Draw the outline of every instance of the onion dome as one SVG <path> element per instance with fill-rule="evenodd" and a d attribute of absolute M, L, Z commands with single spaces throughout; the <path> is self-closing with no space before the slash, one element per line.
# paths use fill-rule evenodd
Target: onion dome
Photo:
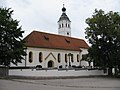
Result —
<path fill-rule="evenodd" d="M 63 5 L 62 12 L 63 12 L 61 16 L 58 21 L 58 22 L 62 20 L 67 20 L 71 22 L 65 12 L 66 12 L 66 8 L 64 7 L 64 3 Z"/>

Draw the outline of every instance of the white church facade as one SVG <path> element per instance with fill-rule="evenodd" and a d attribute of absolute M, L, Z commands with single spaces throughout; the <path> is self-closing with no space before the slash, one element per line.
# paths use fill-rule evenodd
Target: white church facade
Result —
<path fill-rule="evenodd" d="M 63 5 L 62 12 L 62 14 L 58 21 L 58 35 L 56 34 L 52 34 L 38 31 L 34 31 L 29 34 L 29 35 L 24 38 L 26 49 L 27 56 L 25 58 L 19 66 L 27 66 L 25 67 L 34 66 L 32 67 L 40 66 L 42 68 L 64 68 L 74 66 L 80 66 L 81 64 L 82 55 L 86 54 L 89 52 L 87 51 L 89 47 L 87 43 L 82 39 L 71 37 L 71 22 L 67 15 L 66 14 L 66 9 Z"/>

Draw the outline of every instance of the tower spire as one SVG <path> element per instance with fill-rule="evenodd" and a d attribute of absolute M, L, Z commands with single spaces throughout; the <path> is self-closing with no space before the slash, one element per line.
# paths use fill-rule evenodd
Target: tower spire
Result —
<path fill-rule="evenodd" d="M 63 8 L 65 4 L 63 2 Z"/>
<path fill-rule="evenodd" d="M 71 25 L 70 27 L 71 23 L 71 22 L 66 14 L 66 9 L 64 5 L 64 3 L 62 9 L 62 14 L 58 21 L 58 34 L 66 36 L 71 36 Z"/>

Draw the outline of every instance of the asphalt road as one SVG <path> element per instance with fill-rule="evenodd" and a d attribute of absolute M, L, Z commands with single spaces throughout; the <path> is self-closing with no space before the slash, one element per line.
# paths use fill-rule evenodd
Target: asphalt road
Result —
<path fill-rule="evenodd" d="M 12 79 L 6 80 L 4 79 L 0 79 L 0 90 L 120 90 L 120 79 L 112 78 L 107 78 L 99 77 L 97 78 L 84 78 L 68 79 L 59 79 L 43 80 L 32 80 Z"/>

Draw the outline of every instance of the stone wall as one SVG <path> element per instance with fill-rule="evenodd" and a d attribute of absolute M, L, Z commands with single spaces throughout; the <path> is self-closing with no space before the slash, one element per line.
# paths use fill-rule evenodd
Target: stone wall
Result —
<path fill-rule="evenodd" d="M 103 75 L 107 75 L 107 73 L 104 73 L 103 70 L 66 70 L 68 69 L 64 70 L 60 70 L 56 69 L 50 70 L 43 70 L 29 69 L 10 69 L 9 71 L 9 75 L 12 76 L 29 76 L 44 77 L 57 77 L 72 76 L 96 76 Z"/>

